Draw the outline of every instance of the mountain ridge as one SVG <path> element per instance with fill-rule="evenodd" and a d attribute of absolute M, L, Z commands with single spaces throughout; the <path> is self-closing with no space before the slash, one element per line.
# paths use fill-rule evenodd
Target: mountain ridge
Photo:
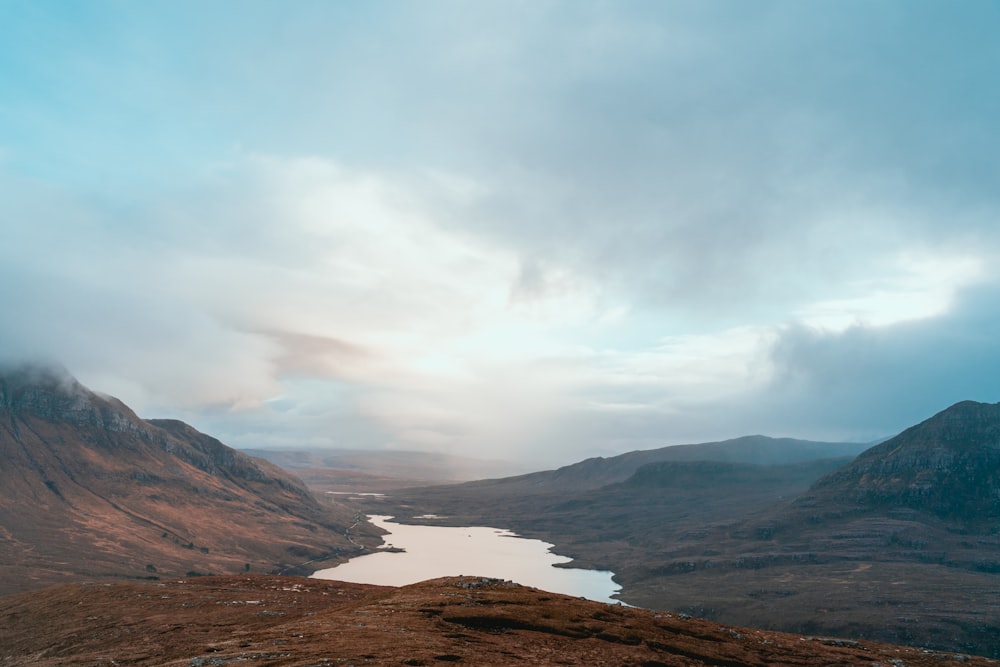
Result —
<path fill-rule="evenodd" d="M 752 435 L 714 442 L 667 446 L 649 450 L 637 450 L 609 457 L 594 457 L 554 469 L 495 479 L 466 482 L 464 486 L 488 492 L 510 492 L 513 488 L 525 493 L 544 488 L 548 492 L 559 489 L 578 491 L 582 489 L 597 489 L 610 484 L 624 482 L 642 466 L 651 463 L 674 461 L 710 461 L 767 465 L 851 457 L 870 446 L 863 443 L 839 443 Z"/>
<path fill-rule="evenodd" d="M 944 519 L 988 527 L 1000 517 L 1000 403 L 995 404 L 961 401 L 890 439 L 865 451 L 846 466 L 817 481 L 801 502 L 854 505 L 858 509 L 899 508 L 920 511 Z"/>
<path fill-rule="evenodd" d="M 301 481 L 268 462 L 251 458 L 177 420 L 142 420 L 121 401 L 92 392 L 59 368 L 24 366 L 0 370 L 0 526 L 0 556 L 7 572 L 0 580 L 0 592 L 29 589 L 78 577 L 157 577 L 193 573 L 284 570 L 313 559 L 341 560 L 360 552 L 360 543 L 378 544 L 374 529 L 355 525 L 353 541 L 344 534 L 355 521 L 355 512 L 331 501 L 322 506 Z"/>

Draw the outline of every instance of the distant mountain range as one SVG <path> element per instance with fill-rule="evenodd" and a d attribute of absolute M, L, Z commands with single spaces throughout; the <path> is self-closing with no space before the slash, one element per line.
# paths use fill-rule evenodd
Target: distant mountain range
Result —
<path fill-rule="evenodd" d="M 369 491 L 429 484 L 440 484 L 519 474 L 526 470 L 525 466 L 505 461 L 487 460 L 441 453 L 398 450 L 365 450 L 336 448 L 306 450 L 244 449 L 247 454 L 267 460 L 296 474 L 315 490 L 360 490 Z"/>
<path fill-rule="evenodd" d="M 314 559 L 343 560 L 360 552 L 360 543 L 378 544 L 379 539 L 361 524 L 349 540 L 344 534 L 354 522 L 354 512 L 340 505 L 321 506 L 300 480 L 270 463 L 241 453 L 177 420 L 142 420 L 120 401 L 89 391 L 61 369 L 23 365 L 0 373 L 0 594 L 83 577 L 154 577 L 204 573 L 280 571 Z"/>
<path fill-rule="evenodd" d="M 646 464 L 670 462 L 712 461 L 737 464 L 775 465 L 827 459 L 843 459 L 854 456 L 868 448 L 871 444 L 855 443 L 823 442 L 752 435 L 719 442 L 670 446 L 649 450 L 639 450 L 611 457 L 595 457 L 556 469 L 491 480 L 471 481 L 466 488 L 480 490 L 522 490 L 543 489 L 547 492 L 563 489 L 576 491 L 599 488 L 626 480 Z"/>

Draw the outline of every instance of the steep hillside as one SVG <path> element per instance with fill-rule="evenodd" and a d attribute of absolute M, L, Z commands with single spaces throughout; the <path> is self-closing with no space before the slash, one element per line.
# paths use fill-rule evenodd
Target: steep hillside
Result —
<path fill-rule="evenodd" d="M 282 570 L 318 558 L 343 558 L 359 550 L 344 534 L 355 519 L 346 508 L 321 507 L 301 482 L 270 463 L 244 455 L 180 422 L 167 420 L 144 421 L 118 400 L 93 393 L 58 368 L 20 367 L 0 372 L 0 559 L 3 564 L 0 591 L 11 592 L 82 577 L 158 577 L 197 573 Z M 355 541 L 364 541 L 363 533 L 356 527 Z"/>
<path fill-rule="evenodd" d="M 966 529 L 989 533 L 1000 531 L 1000 404 L 988 404 L 966 401 L 954 405 L 891 439 L 866 451 L 845 467 L 818 481 L 801 503 L 829 509 L 876 511 L 909 510 L 961 525 Z"/>
<path fill-rule="evenodd" d="M 64 585 L 35 594 L 0 598 L 0 661 L 9 667 L 124 664 L 163 667 L 191 667 L 234 664 L 251 666 L 332 665 L 590 665 L 664 667 L 726 666 L 730 667 L 891 665 L 916 667 L 983 666 L 996 663 L 978 657 L 825 637 L 801 636 L 732 627 L 680 615 L 608 605 L 540 591 L 497 580 L 467 577 L 439 579 L 397 589 L 336 582 L 267 576 L 228 576 L 153 583 L 84 584 Z"/>

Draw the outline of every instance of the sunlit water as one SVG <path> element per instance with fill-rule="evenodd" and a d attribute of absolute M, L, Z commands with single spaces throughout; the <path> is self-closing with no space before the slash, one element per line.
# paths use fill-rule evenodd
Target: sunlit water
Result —
<path fill-rule="evenodd" d="M 318 578 L 360 583 L 400 586 L 440 577 L 463 575 L 482 576 L 510 580 L 523 585 L 604 602 L 617 602 L 611 596 L 621 589 L 612 579 L 613 572 L 553 567 L 556 563 L 568 563 L 571 559 L 550 552 L 552 545 L 539 540 L 520 538 L 510 531 L 487 527 L 446 527 L 399 524 L 388 520 L 387 516 L 372 516 L 370 522 L 390 532 L 383 538 L 388 545 L 406 550 L 402 552 L 382 551 L 359 557 L 333 568 L 318 571 L 311 576 Z"/>

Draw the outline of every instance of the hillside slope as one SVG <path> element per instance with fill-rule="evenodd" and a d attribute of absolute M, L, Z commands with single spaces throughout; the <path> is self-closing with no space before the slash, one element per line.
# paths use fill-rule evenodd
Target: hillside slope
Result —
<path fill-rule="evenodd" d="M 359 549 L 343 535 L 355 519 L 347 508 L 321 507 L 300 481 L 270 463 L 244 455 L 181 422 L 166 420 L 143 421 L 117 399 L 97 395 L 57 368 L 21 367 L 0 372 L 0 560 L 3 564 L 0 592 L 11 592 L 82 577 L 150 577 L 205 573 L 281 570 L 316 558 L 342 559 Z M 356 527 L 355 541 L 365 539 Z"/>
<path fill-rule="evenodd" d="M 909 510 L 955 523 L 975 532 L 993 533 L 1000 529 L 1000 405 L 965 401 L 956 404 L 889 440 L 864 452 L 850 464 L 817 482 L 801 503 L 863 511 Z"/>
<path fill-rule="evenodd" d="M 730 667 L 793 666 L 906 665 L 913 667 L 995 664 L 983 658 L 823 637 L 807 637 L 724 626 L 686 616 L 608 605 L 531 589 L 496 580 L 469 577 L 438 579 L 400 588 L 391 588 L 273 576 L 228 576 L 153 583 L 83 584 L 65 585 L 34 594 L 0 598 L 0 661 L 9 667 L 120 664 L 179 667 L 237 664 L 254 666 L 313 665 L 604 665 L 646 667 L 722 665 Z"/>
<path fill-rule="evenodd" d="M 755 514 L 733 514 L 734 522 L 707 531 L 699 539 L 669 545 L 627 574 L 643 584 L 631 601 L 708 614 L 730 623 L 753 623 L 786 630 L 833 633 L 965 650 L 1000 658 L 1000 454 L 1000 405 L 965 401 L 952 406 L 880 444 L 819 479 L 802 495 Z"/>

